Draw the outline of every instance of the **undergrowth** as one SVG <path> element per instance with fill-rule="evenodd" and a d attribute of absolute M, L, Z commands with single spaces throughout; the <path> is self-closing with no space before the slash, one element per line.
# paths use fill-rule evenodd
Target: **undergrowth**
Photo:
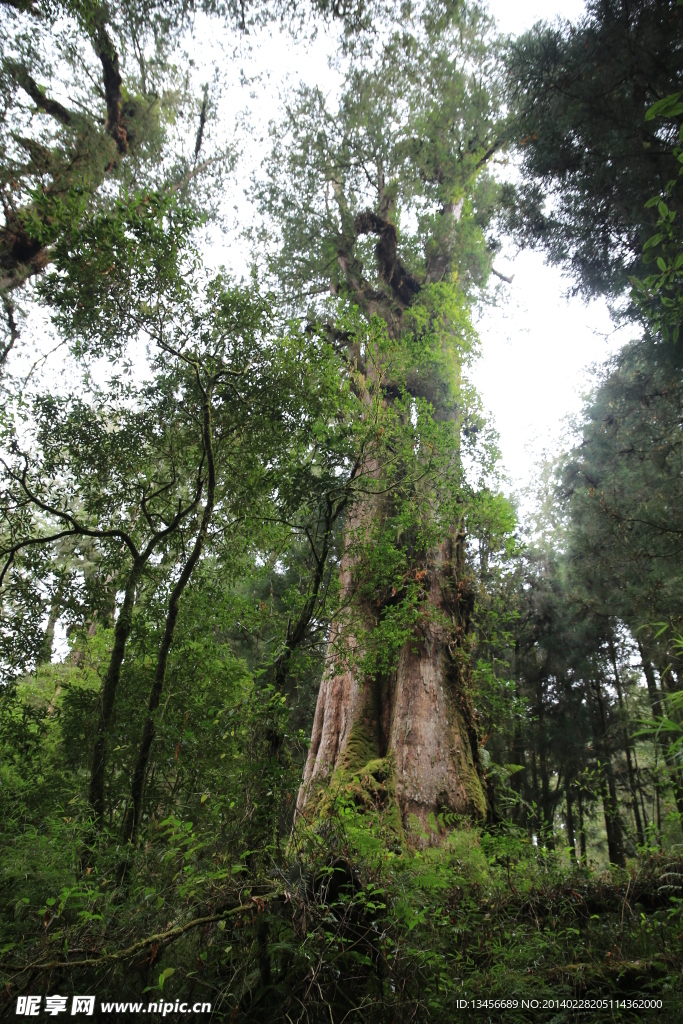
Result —
<path fill-rule="evenodd" d="M 415 829 L 400 854 L 387 844 L 382 816 L 359 812 L 352 800 L 340 798 L 326 818 L 296 829 L 288 843 L 234 854 L 217 834 L 173 815 L 152 826 L 121 872 L 121 851 L 104 837 L 88 859 L 97 866 L 83 868 L 78 853 L 88 841 L 87 828 L 67 819 L 49 822 L 49 834 L 28 826 L 16 851 L 3 853 L 3 881 L 13 874 L 12 891 L 2 886 L 3 1012 L 11 1016 L 21 993 L 97 992 L 99 1000 L 166 1002 L 204 1000 L 212 1003 L 212 1020 L 252 1022 L 387 1022 L 472 1020 L 529 1021 L 680 1020 L 683 1001 L 683 857 L 658 855 L 600 874 L 581 867 L 568 868 L 565 853 L 537 847 L 515 828 L 481 829 L 460 821 L 434 846 Z M 581 1000 L 609 1005 L 579 1010 Z M 661 1008 L 647 1011 L 639 1007 L 661 999 Z M 47 846 L 54 852 L 53 862 L 39 852 Z M 28 866 L 21 881 L 18 864 Z M 31 843 L 36 859 L 26 858 Z"/>

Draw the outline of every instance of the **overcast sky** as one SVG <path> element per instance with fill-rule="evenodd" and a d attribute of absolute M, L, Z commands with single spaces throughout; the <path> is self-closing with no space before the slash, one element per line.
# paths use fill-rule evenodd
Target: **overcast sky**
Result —
<path fill-rule="evenodd" d="M 470 374 L 499 432 L 504 465 L 516 490 L 533 482 L 535 468 L 544 451 L 557 452 L 565 433 L 567 418 L 581 409 L 581 395 L 588 389 L 590 365 L 602 362 L 626 340 L 629 334 L 615 335 L 604 300 L 586 304 L 578 298 L 566 298 L 571 284 L 557 269 L 546 266 L 540 253 L 507 254 L 512 258 L 495 260 L 495 267 L 507 275 L 513 275 L 513 283 L 502 290 L 497 305 L 484 307 L 477 317 L 483 355 Z M 519 34 L 538 20 L 561 17 L 576 21 L 585 9 L 581 0 L 511 0 L 491 0 L 489 7 L 502 31 Z"/>
<path fill-rule="evenodd" d="M 497 305 L 484 307 L 477 318 L 483 353 L 471 375 L 499 432 L 505 468 L 515 490 L 533 483 L 536 464 L 545 451 L 553 454 L 560 448 L 568 417 L 580 411 L 582 395 L 590 384 L 590 365 L 606 360 L 629 336 L 615 334 L 604 300 L 586 304 L 578 298 L 566 298 L 571 284 L 557 269 L 546 266 L 540 254 L 529 252 L 517 254 L 508 251 L 509 259 L 497 259 L 494 266 L 507 275 L 513 275 L 513 283 L 502 290 Z M 490 9 L 502 32 L 520 34 L 540 19 L 552 20 L 558 16 L 574 21 L 582 15 L 585 4 L 579 0 L 490 0 Z"/>

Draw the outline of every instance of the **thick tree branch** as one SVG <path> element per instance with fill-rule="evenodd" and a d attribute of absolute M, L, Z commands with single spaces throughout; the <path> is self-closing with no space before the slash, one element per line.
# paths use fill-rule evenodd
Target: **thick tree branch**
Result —
<path fill-rule="evenodd" d="M 369 208 L 355 218 L 354 227 L 357 234 L 374 234 L 379 236 L 376 251 L 379 267 L 380 277 L 388 284 L 403 307 L 409 307 L 420 290 L 419 283 L 404 266 L 397 253 L 397 233 L 395 225 L 377 215 Z"/>
<path fill-rule="evenodd" d="M 107 112 L 105 130 L 115 141 L 118 152 L 122 155 L 126 155 L 128 151 L 128 140 L 126 130 L 122 122 L 121 111 L 122 89 L 122 77 L 120 71 L 119 55 L 108 32 L 104 15 L 100 13 L 95 30 L 91 36 L 93 48 L 102 65 L 103 72 L 104 94 Z"/>
<path fill-rule="evenodd" d="M 4 292 L 2 292 L 2 301 L 7 320 L 9 331 L 9 340 L 5 346 L 0 350 L 0 366 L 4 365 L 10 352 L 14 346 L 19 337 L 19 332 L 14 317 L 15 307 L 9 296 Z"/>
<path fill-rule="evenodd" d="M 75 115 L 61 104 L 45 95 L 35 80 L 30 74 L 24 65 L 13 61 L 8 61 L 7 66 L 10 73 L 17 83 L 28 95 L 39 109 L 53 117 L 66 127 L 71 127 L 76 119 Z"/>
<path fill-rule="evenodd" d="M 203 98 L 198 129 L 196 138 L 194 155 L 195 159 L 195 166 L 202 145 L 204 130 L 207 118 L 208 104 L 208 85 L 204 85 L 204 89 Z"/>

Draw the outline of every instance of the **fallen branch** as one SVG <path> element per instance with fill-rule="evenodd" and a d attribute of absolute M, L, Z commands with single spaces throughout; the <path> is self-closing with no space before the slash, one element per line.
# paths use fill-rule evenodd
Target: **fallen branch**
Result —
<path fill-rule="evenodd" d="M 221 913 L 194 919 L 186 924 L 172 928 L 145 938 L 122 950 L 100 956 L 73 961 L 63 961 L 33 962 L 22 967 L 9 965 L 2 968 L 20 974 L 30 970 L 48 970 L 71 969 L 77 967 L 98 965 L 102 963 L 127 959 L 155 943 L 161 946 L 165 946 L 194 928 L 227 919 L 242 912 L 255 910 L 261 912 L 265 903 L 281 895 L 281 890 L 262 897 L 252 897 L 250 903 L 241 904 Z"/>

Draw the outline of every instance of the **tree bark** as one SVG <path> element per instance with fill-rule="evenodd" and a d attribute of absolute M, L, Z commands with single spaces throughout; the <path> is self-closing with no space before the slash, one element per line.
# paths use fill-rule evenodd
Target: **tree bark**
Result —
<path fill-rule="evenodd" d="M 645 837 L 638 804 L 638 793 L 632 759 L 632 748 L 628 730 L 628 724 L 622 687 L 617 665 L 614 645 L 610 636 L 609 641 L 610 658 L 612 662 L 622 722 L 622 727 L 625 753 L 627 762 L 627 767 L 638 840 L 638 845 L 642 847 L 645 842 Z"/>
<path fill-rule="evenodd" d="M 567 775 L 565 782 L 566 816 L 567 842 L 570 858 L 574 865 L 576 862 L 575 839 L 571 787 L 569 775 Z"/>
<path fill-rule="evenodd" d="M 478 772 L 480 766 L 474 718 L 467 691 L 466 655 L 463 647 L 471 598 L 461 575 L 461 538 L 449 538 L 437 550 L 430 552 L 427 561 L 429 615 L 424 616 L 411 640 L 402 648 L 395 671 L 383 679 L 360 678 L 354 663 L 340 664 L 336 653 L 342 638 L 351 655 L 359 655 L 357 640 L 347 633 L 349 618 L 343 615 L 332 624 L 326 666 L 319 693 L 308 756 L 297 803 L 298 815 L 316 807 L 318 794 L 336 772 L 340 777 L 353 775 L 379 759 L 387 758 L 391 764 L 395 794 L 405 828 L 414 814 L 423 828 L 429 827 L 429 817 L 443 811 L 485 818 L 486 801 Z M 342 564 L 342 590 L 350 594 L 353 585 L 351 564 Z M 457 623 L 455 646 L 442 622 L 443 615 Z"/>
<path fill-rule="evenodd" d="M 341 564 L 342 612 L 331 625 L 326 662 L 317 702 L 310 746 L 297 802 L 297 815 L 315 814 L 322 793 L 333 779 L 349 780 L 376 762 L 377 777 L 382 776 L 398 807 L 404 828 L 409 827 L 413 815 L 435 840 L 434 821 L 442 811 L 485 818 L 487 805 L 480 777 L 478 741 L 469 693 L 469 670 L 466 644 L 474 597 L 464 575 L 464 536 L 455 532 L 436 549 L 420 554 L 412 563 L 422 571 L 427 610 L 399 655 L 395 668 L 383 678 L 364 678 L 359 665 L 363 653 L 352 626 L 354 614 L 360 618 L 365 633 L 375 626 L 379 609 L 362 606 L 354 595 L 354 566 L 349 546 Z M 424 285 L 410 273 L 400 256 L 391 196 L 384 189 L 383 169 L 379 168 L 377 212 L 368 209 L 352 218 L 340 185 L 334 184 L 343 230 L 338 242 L 338 265 L 348 288 L 368 319 L 377 314 L 385 320 L 390 338 L 399 338 L 403 312 L 412 305 Z M 359 235 L 376 236 L 377 284 L 367 281 L 353 251 Z M 355 507 L 349 518 L 346 537 L 381 510 L 369 502 Z M 428 267 L 425 283 L 443 279 L 452 264 L 452 247 L 448 242 L 437 270 Z M 450 205 L 441 212 L 451 227 L 457 224 L 463 204 Z M 409 378 L 408 391 L 417 383 Z"/>
<path fill-rule="evenodd" d="M 622 840 L 622 828 L 618 813 L 618 804 L 615 779 L 611 759 L 611 752 L 607 734 L 607 722 L 600 682 L 597 678 L 591 686 L 590 680 L 587 689 L 588 694 L 593 688 L 593 696 L 597 711 L 593 716 L 596 739 L 596 745 L 603 755 L 604 773 L 600 772 L 599 786 L 603 805 L 610 863 L 624 866 L 624 856 Z"/>
<path fill-rule="evenodd" d="M 93 753 L 89 791 L 89 799 L 97 821 L 101 826 L 105 811 L 104 795 L 107 735 L 111 721 L 127 641 L 132 625 L 132 616 L 135 600 L 135 593 L 143 571 L 145 562 L 139 557 L 134 563 L 128 578 L 124 594 L 124 600 L 114 630 L 114 642 L 109 664 L 100 696 L 100 707 Z"/>
<path fill-rule="evenodd" d="M 552 800 L 547 762 L 546 737 L 546 730 L 544 720 L 544 703 L 543 682 L 539 681 L 537 688 L 537 701 L 536 705 L 539 766 L 541 778 L 541 829 L 543 836 L 543 842 L 553 849 L 554 846 Z"/>
<path fill-rule="evenodd" d="M 642 645 L 638 642 L 639 651 L 648 689 L 652 710 L 653 717 L 656 721 L 665 717 L 665 713 L 660 692 L 657 687 L 653 666 L 643 649 Z M 681 829 L 683 830 L 683 788 L 675 762 L 669 754 L 664 743 L 658 736 L 656 742 L 660 749 L 666 765 L 671 783 L 678 812 L 680 816 Z M 659 816 L 659 787 L 657 784 L 658 798 L 658 818 Z"/>
<path fill-rule="evenodd" d="M 49 614 L 43 641 L 36 661 L 36 665 L 47 664 L 51 663 L 54 641 L 55 627 L 62 609 L 63 583 L 61 579 L 53 596 L 51 601 Z"/>
<path fill-rule="evenodd" d="M 586 840 L 584 824 L 583 795 L 581 787 L 579 785 L 577 796 L 577 800 L 579 820 L 579 833 L 580 861 L 584 867 L 587 862 L 587 857 Z"/>

